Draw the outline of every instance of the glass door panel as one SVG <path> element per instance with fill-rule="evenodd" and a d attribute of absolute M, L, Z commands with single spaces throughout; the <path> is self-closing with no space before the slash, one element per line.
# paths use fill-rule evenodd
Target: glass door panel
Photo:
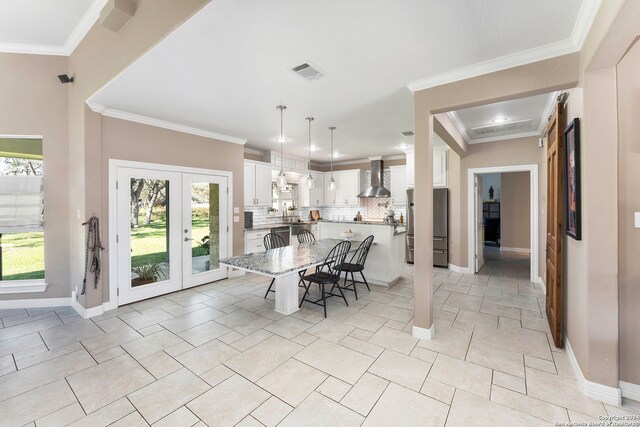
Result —
<path fill-rule="evenodd" d="M 190 287 L 225 278 L 227 274 L 226 267 L 220 267 L 219 259 L 226 257 L 228 252 L 227 211 L 227 177 L 208 175 L 183 174 L 183 216 L 184 226 L 183 230 L 185 247 L 183 265 L 185 287 Z"/>
<path fill-rule="evenodd" d="M 180 235 L 180 174 L 176 173 L 130 168 L 118 168 L 118 276 L 119 304 L 124 304 L 181 289 L 181 245 L 179 241 Z"/>

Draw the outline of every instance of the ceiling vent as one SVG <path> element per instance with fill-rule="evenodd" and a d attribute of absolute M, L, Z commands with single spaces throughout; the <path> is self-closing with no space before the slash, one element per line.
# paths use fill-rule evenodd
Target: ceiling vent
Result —
<path fill-rule="evenodd" d="M 488 136 L 504 132 L 519 130 L 526 130 L 531 129 L 532 119 L 526 119 L 526 120 L 522 120 L 490 125 L 485 126 L 477 127 L 471 129 L 473 136 Z"/>
<path fill-rule="evenodd" d="M 318 68 L 313 65 L 309 63 L 304 63 L 292 68 L 292 71 L 304 78 L 308 80 L 318 80 L 325 76 Z"/>
<path fill-rule="evenodd" d="M 402 135 L 406 137 L 415 135 L 413 130 L 407 130 L 409 131 L 405 131 L 401 132 Z"/>

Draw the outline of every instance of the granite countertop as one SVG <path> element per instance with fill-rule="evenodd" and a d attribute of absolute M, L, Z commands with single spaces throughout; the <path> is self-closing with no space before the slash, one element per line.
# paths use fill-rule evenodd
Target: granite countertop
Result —
<path fill-rule="evenodd" d="M 229 258 L 221 259 L 220 263 L 233 267 L 254 272 L 266 274 L 272 276 L 279 276 L 296 271 L 302 270 L 319 264 L 323 262 L 333 247 L 344 240 L 336 239 L 323 239 L 312 243 L 305 243 L 298 246 L 290 246 L 269 250 L 265 252 L 246 254 Z M 351 241 L 351 250 L 356 250 L 361 241 Z"/>
<path fill-rule="evenodd" d="M 385 223 L 381 221 L 375 221 L 365 220 L 361 221 L 345 220 L 326 220 L 322 219 L 317 222 L 330 223 L 353 224 L 375 225 L 386 226 L 391 226 L 391 227 L 396 225 L 398 224 L 393 224 Z"/>
<path fill-rule="evenodd" d="M 273 228 L 283 227 L 304 224 L 316 224 L 316 221 L 303 221 L 297 222 L 278 223 L 266 224 L 261 225 L 257 225 L 252 228 L 245 228 L 244 230 L 245 232 L 250 231 L 256 231 L 269 230 Z"/>

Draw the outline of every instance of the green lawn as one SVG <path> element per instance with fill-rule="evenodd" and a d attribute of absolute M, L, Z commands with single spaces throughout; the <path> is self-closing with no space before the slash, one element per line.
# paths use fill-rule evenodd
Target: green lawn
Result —
<path fill-rule="evenodd" d="M 27 233 L 6 234 L 2 235 L 2 280 L 13 280 L 44 279 L 44 236 L 43 232 L 29 232 Z"/>
<path fill-rule="evenodd" d="M 41 231 L 32 233 L 6 234 L 2 236 L 2 266 L 3 280 L 44 279 L 44 235 Z M 166 243 L 166 223 L 164 218 L 158 218 L 149 225 L 145 225 L 132 229 L 132 267 L 156 261 L 162 262 L 167 260 Z M 208 234 L 209 221 L 205 218 L 193 220 L 192 238 L 196 239 L 192 243 L 192 253 L 194 257 L 207 255 L 207 250 L 197 245 L 203 237 Z M 106 242 L 102 242 L 105 247 Z"/>

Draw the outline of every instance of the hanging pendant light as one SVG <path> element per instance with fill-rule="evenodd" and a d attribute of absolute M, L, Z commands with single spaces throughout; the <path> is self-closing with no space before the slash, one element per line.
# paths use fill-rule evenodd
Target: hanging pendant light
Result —
<path fill-rule="evenodd" d="M 333 148 L 333 133 L 336 128 L 335 126 L 330 126 L 329 129 L 331 133 L 331 144 L 330 151 L 331 173 L 331 177 L 329 181 L 328 188 L 328 189 L 332 191 L 336 189 L 336 183 L 333 174 L 333 155 L 334 157 Z"/>
<path fill-rule="evenodd" d="M 277 108 L 280 112 L 280 137 L 276 140 L 278 140 L 281 146 L 281 169 L 278 176 L 277 181 L 277 185 L 281 190 L 286 188 L 287 184 L 287 179 L 283 169 L 284 166 L 283 147 L 285 140 L 283 133 L 283 112 L 287 107 L 283 105 L 279 105 Z"/>
<path fill-rule="evenodd" d="M 308 134 L 308 156 L 309 154 L 308 163 L 308 175 L 306 179 L 307 181 L 307 185 L 309 189 L 313 189 L 315 186 L 315 182 L 310 170 L 311 154 L 311 122 L 315 119 L 312 117 L 307 117 L 304 119 L 308 121 L 309 136 Z"/>

